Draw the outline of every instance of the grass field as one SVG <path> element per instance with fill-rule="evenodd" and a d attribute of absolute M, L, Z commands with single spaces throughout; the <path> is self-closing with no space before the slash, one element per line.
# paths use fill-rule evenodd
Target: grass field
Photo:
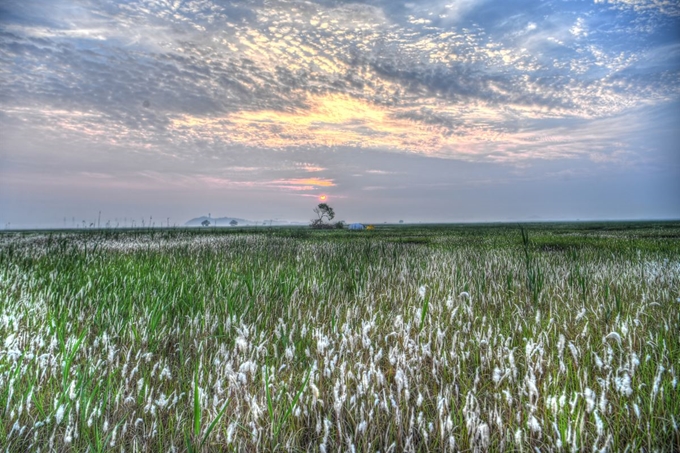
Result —
<path fill-rule="evenodd" d="M 677 385 L 680 362 L 680 223 L 538 224 L 529 225 L 383 226 L 371 232 L 324 231 L 290 228 L 5 233 L 0 236 L 0 441 L 8 451 L 499 451 L 680 451 L 680 390 Z"/>

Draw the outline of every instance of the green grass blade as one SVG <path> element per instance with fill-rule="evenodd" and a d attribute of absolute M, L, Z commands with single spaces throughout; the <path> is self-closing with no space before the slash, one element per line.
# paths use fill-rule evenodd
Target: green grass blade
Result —
<path fill-rule="evenodd" d="M 291 404 L 287 409 L 285 413 L 281 418 L 277 424 L 274 435 L 275 440 L 277 438 L 281 428 L 287 420 L 294 409 L 295 408 L 300 397 L 307 385 L 311 375 L 311 368 L 307 373 L 307 375 L 302 385 L 298 390 Z"/>
<path fill-rule="evenodd" d="M 194 436 L 197 438 L 200 432 L 201 418 L 201 412 L 199 392 L 198 385 L 198 374 L 199 373 L 195 372 L 194 377 L 194 392 L 193 418 L 193 428 Z"/>
<path fill-rule="evenodd" d="M 212 421 L 203 437 L 202 442 L 201 440 L 200 448 L 202 448 L 207 440 L 210 434 L 213 430 L 216 425 L 222 417 L 229 403 L 230 399 L 227 399 L 227 400 L 218 414 L 214 420 Z"/>

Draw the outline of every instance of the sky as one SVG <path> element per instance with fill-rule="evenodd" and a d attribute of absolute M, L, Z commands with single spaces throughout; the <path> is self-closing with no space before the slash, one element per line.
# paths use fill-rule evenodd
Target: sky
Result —
<path fill-rule="evenodd" d="M 374 1 L 62 0 L 3 0 L 0 4 L 0 223 L 4 228 L 73 226 L 97 222 L 121 225 L 132 220 L 177 225 L 202 215 L 308 221 L 323 194 L 340 219 L 350 222 L 450 222 L 680 218 L 680 2 L 675 0 L 515 1 L 469 0 Z"/>

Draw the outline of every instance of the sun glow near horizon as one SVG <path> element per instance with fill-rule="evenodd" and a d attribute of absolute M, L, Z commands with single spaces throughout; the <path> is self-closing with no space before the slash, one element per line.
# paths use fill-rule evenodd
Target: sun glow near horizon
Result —
<path fill-rule="evenodd" d="M 495 113 L 483 103 L 467 103 L 463 105 L 450 105 L 434 98 L 420 100 L 417 105 L 383 105 L 374 101 L 343 94 L 327 94 L 307 96 L 304 106 L 291 111 L 263 110 L 238 111 L 222 117 L 202 117 L 191 115 L 181 115 L 171 120 L 171 127 L 179 133 L 195 136 L 208 136 L 219 137 L 227 142 L 270 149 L 313 147 L 337 147 L 341 146 L 393 150 L 428 155 L 456 156 L 474 153 L 475 149 L 485 142 L 505 140 L 505 133 L 494 131 L 481 121 L 475 128 L 455 133 L 444 123 L 453 122 L 453 118 L 481 119 Z M 433 121 L 424 122 L 417 111 L 425 111 L 439 115 L 441 124 Z"/>

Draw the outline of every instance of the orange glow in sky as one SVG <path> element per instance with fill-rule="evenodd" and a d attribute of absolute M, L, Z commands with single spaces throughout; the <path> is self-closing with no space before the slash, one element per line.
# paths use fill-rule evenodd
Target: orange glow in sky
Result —
<path fill-rule="evenodd" d="M 319 196 L 319 201 L 323 202 L 327 201 L 327 195 L 323 194 Z"/>
<path fill-rule="evenodd" d="M 435 124 L 430 124 L 399 117 L 410 112 L 410 107 L 392 107 L 342 94 L 326 95 L 308 95 L 306 107 L 291 111 L 265 110 L 246 110 L 219 117 L 196 116 L 185 114 L 172 119 L 172 129 L 177 133 L 190 133 L 199 136 L 219 136 L 232 143 L 240 143 L 272 149 L 307 146 L 340 146 L 381 148 L 427 154 L 471 153 L 471 147 L 480 143 L 502 139 L 505 135 L 497 132 L 491 133 L 483 123 L 476 124 L 474 130 L 452 134 L 448 128 Z M 465 105 L 466 112 L 461 112 L 458 106 L 441 106 L 431 99 L 422 102 L 422 106 L 445 117 L 453 116 L 475 120 L 486 115 L 498 115 L 493 110 L 480 106 Z"/>

